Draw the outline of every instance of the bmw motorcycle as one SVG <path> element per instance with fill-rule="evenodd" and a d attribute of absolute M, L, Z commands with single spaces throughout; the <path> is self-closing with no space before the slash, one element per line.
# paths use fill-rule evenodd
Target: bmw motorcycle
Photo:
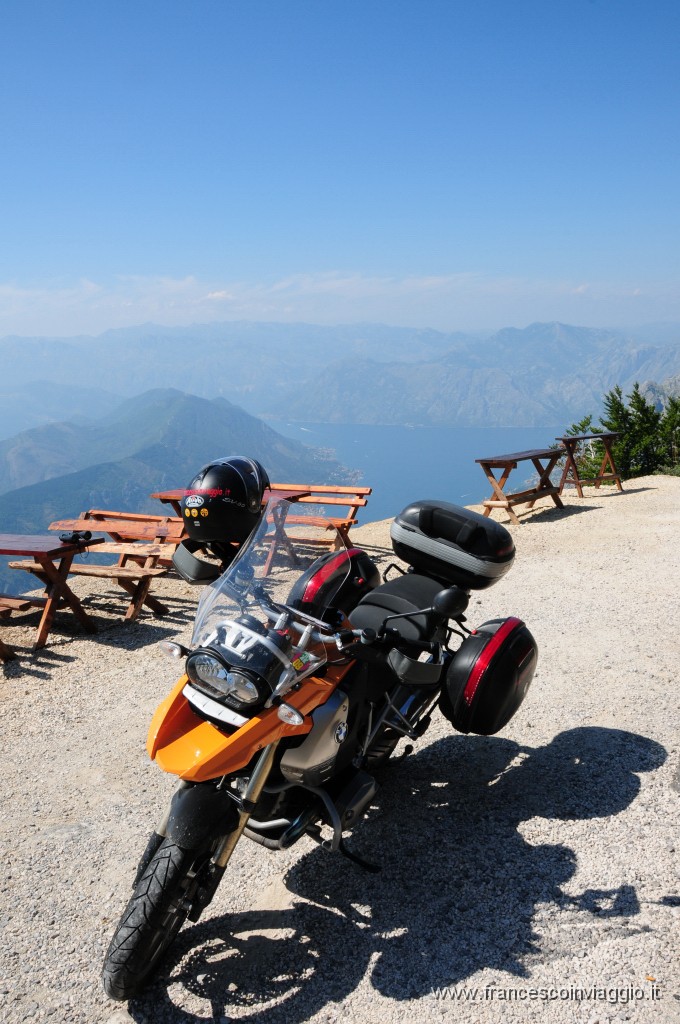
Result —
<path fill-rule="evenodd" d="M 538 649 L 530 632 L 519 618 L 498 618 L 470 630 L 465 615 L 472 590 L 486 589 L 508 572 L 516 554 L 511 536 L 502 525 L 459 506 L 433 501 L 414 502 L 391 525 L 392 548 L 402 565 L 389 565 L 382 579 L 368 554 L 336 537 L 334 549 L 319 557 L 318 530 L 328 543 L 327 522 L 310 517 L 309 524 L 285 526 L 290 504 L 276 500 L 267 506 L 257 526 L 225 573 L 203 590 L 197 611 L 190 649 L 165 641 L 166 652 L 185 661 L 183 674 L 153 716 L 146 749 L 162 770 L 178 777 L 178 786 L 139 863 L 132 893 L 109 946 L 103 969 L 104 990 L 119 1001 L 135 996 L 153 975 L 186 919 L 195 922 L 210 903 L 238 842 L 244 837 L 265 850 L 285 850 L 305 836 L 331 851 L 376 871 L 346 847 L 344 834 L 358 824 L 377 793 L 376 775 L 403 738 L 413 741 L 424 735 L 437 708 L 460 733 L 495 734 L 509 721 L 524 699 L 535 670 Z"/>

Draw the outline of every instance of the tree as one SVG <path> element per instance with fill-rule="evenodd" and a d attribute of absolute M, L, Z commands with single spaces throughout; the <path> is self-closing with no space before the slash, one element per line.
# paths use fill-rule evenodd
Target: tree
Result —
<path fill-rule="evenodd" d="M 610 432 L 619 435 L 611 448 L 618 471 L 623 479 L 650 474 L 664 467 L 668 468 L 678 466 L 680 459 L 680 398 L 670 397 L 663 413 L 642 395 L 639 384 L 635 383 L 632 392 L 624 398 L 621 387 L 617 385 L 603 397 L 603 411 L 599 426 L 593 424 L 593 417 L 589 415 L 569 427 L 565 434 L 572 436 L 591 433 Z M 594 478 L 598 473 L 604 454 L 602 443 L 590 441 L 586 443 L 576 459 L 580 477 L 585 480 Z"/>
<path fill-rule="evenodd" d="M 670 467 L 677 466 L 680 462 L 680 397 L 670 397 L 661 418 L 660 431 L 662 444 L 664 465 Z"/>
<path fill-rule="evenodd" d="M 660 428 L 661 422 L 661 414 L 652 403 L 648 402 L 641 393 L 638 383 L 635 383 L 632 393 L 628 397 L 631 417 L 627 440 L 630 452 L 632 476 L 648 475 L 660 467 L 664 461 L 663 445 Z"/>

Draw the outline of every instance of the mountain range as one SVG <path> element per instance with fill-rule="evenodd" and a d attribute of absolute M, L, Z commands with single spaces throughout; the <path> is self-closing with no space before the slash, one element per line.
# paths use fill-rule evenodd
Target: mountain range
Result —
<path fill-rule="evenodd" d="M 597 413 L 601 408 L 603 394 L 619 383 L 627 394 L 635 382 L 661 381 L 680 371 L 680 344 L 664 346 L 647 345 L 604 331 L 558 324 L 535 324 L 523 330 L 509 328 L 471 344 L 458 342 L 441 355 L 417 360 L 379 363 L 375 360 L 357 359 L 349 366 L 337 362 L 312 378 L 304 397 L 288 401 L 288 418 L 315 421 L 403 424 L 405 419 L 415 425 L 448 426 L 547 426 L 560 423 L 567 425 L 588 413 Z"/>
<path fill-rule="evenodd" d="M 304 421 L 463 426 L 538 426 L 572 422 L 589 412 L 598 413 L 603 393 L 619 383 L 626 393 L 635 382 L 661 382 L 680 373 L 680 326 L 656 325 L 630 333 L 551 323 L 477 334 L 449 333 L 372 324 L 325 326 L 244 321 L 176 327 L 152 325 L 108 331 L 96 337 L 0 339 L 0 367 L 4 368 L 2 404 L 10 413 L 0 417 L 0 437 L 42 423 L 60 396 L 66 418 L 89 415 L 98 401 L 109 409 L 114 402 L 153 388 L 179 387 L 203 398 L 225 398 L 259 417 Z M 39 398 L 46 387 L 35 380 L 53 385 L 48 402 Z M 105 396 L 93 391 L 92 382 L 106 382 Z"/>
<path fill-rule="evenodd" d="M 680 327 L 660 324 L 632 334 L 552 323 L 471 335 L 363 324 L 332 326 L 243 322 L 170 328 L 152 325 L 109 331 L 94 338 L 0 338 L 0 521 L 2 532 L 41 532 L 56 518 L 75 516 L 91 506 L 156 512 L 161 508 L 149 495 L 155 490 L 186 486 L 204 462 L 223 455 L 241 453 L 260 459 L 274 480 L 321 483 L 353 481 L 357 474 L 334 459 L 334 452 L 308 448 L 275 432 L 261 419 L 326 423 L 484 427 L 569 425 L 588 413 L 599 415 L 603 394 L 618 384 L 627 394 L 637 380 L 656 404 L 677 391 L 680 378 Z"/>
<path fill-rule="evenodd" d="M 90 425 L 62 422 L 32 429 L 0 443 L 0 520 L 3 532 L 42 532 L 56 518 L 77 516 L 82 511 L 95 506 L 120 510 L 162 512 L 162 506 L 149 496 L 153 491 L 187 486 L 200 467 L 212 459 L 231 454 L 246 454 L 261 461 L 273 479 L 285 482 L 349 482 L 353 474 L 323 451 L 310 448 L 273 431 L 269 426 L 224 399 L 207 400 L 172 389 L 156 389 L 126 401 L 113 412 Z"/>

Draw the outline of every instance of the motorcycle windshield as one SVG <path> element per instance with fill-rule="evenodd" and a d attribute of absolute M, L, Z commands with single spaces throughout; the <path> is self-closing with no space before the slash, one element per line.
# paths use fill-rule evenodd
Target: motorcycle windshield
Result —
<path fill-rule="evenodd" d="M 192 648 L 214 647 L 222 651 L 229 663 L 244 665 L 253 672 L 269 675 L 273 657 L 283 670 L 300 660 L 300 652 L 296 647 L 295 623 L 298 635 L 310 617 L 321 620 L 338 595 L 350 572 L 350 559 L 342 536 L 327 521 L 313 514 L 314 506 L 298 506 L 285 500 L 271 500 L 263 511 L 259 524 L 224 574 L 204 590 L 199 602 L 192 639 Z M 325 662 L 323 644 L 315 643 L 312 655 L 303 657 L 304 675 Z M 300 618 L 285 609 L 284 605 L 297 610 Z"/>

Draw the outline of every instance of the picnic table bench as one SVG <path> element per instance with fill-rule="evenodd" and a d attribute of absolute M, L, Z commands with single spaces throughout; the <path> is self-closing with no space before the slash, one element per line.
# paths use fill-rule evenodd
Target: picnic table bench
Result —
<path fill-rule="evenodd" d="M 566 485 L 574 485 L 579 497 L 583 497 L 582 484 L 593 484 L 597 489 L 604 481 L 615 481 L 618 491 L 623 491 L 620 475 L 616 468 L 611 447 L 613 443 L 620 435 L 615 432 L 607 432 L 561 437 L 557 438 L 563 445 L 566 450 L 566 457 L 559 488 L 561 494 Z M 581 477 L 578 465 L 578 446 L 591 441 L 598 441 L 602 443 L 604 450 L 604 456 L 596 477 L 586 478 Z"/>
<path fill-rule="evenodd" d="M 551 482 L 550 476 L 558 461 L 565 454 L 559 449 L 532 449 L 530 450 L 474 460 L 481 465 L 492 487 L 492 495 L 483 501 L 484 509 L 483 515 L 488 517 L 493 508 L 504 508 L 513 523 L 519 525 L 520 521 L 513 510 L 513 506 L 526 503 L 531 508 L 538 499 L 549 496 L 557 507 L 563 508 L 563 504 L 559 496 L 560 488 Z M 518 492 L 506 493 L 504 489 L 508 482 L 511 473 L 520 462 L 532 462 L 538 476 L 537 484 Z M 501 470 L 501 477 L 497 479 L 492 470 Z"/>
<path fill-rule="evenodd" d="M 158 564 L 171 569 L 174 550 L 187 535 L 181 516 L 158 515 L 143 513 L 133 513 L 96 509 L 92 509 L 80 514 L 82 518 L 108 523 L 106 531 L 113 541 L 121 543 L 128 541 L 150 541 L 161 544 L 167 545 L 162 557 L 158 558 Z M 139 526 L 146 530 L 143 535 L 137 533 Z M 117 531 L 114 524 L 118 525 Z"/>
<path fill-rule="evenodd" d="M 94 509 L 85 512 L 77 519 L 58 520 L 49 525 L 51 530 L 74 531 L 88 530 L 108 535 L 110 540 L 99 545 L 98 553 L 118 555 L 118 562 L 113 565 L 100 565 L 89 563 L 72 564 L 70 571 L 75 575 L 113 579 L 131 597 L 125 613 L 126 620 L 135 621 L 144 605 L 158 615 L 168 614 L 168 608 L 149 592 L 154 578 L 166 575 L 171 562 L 171 555 L 185 533 L 182 521 L 175 517 L 159 516 Z"/>
<path fill-rule="evenodd" d="M 335 527 L 345 543 L 349 544 L 349 530 L 356 522 L 359 509 L 366 506 L 368 497 L 373 492 L 371 487 L 336 486 L 330 485 L 300 485 L 284 483 L 273 485 L 278 489 L 289 491 L 298 495 L 295 499 L 296 505 L 312 505 L 314 510 L 310 509 L 310 515 L 317 520 L 324 520 L 329 530 Z M 286 518 L 286 526 L 293 524 L 306 524 L 310 516 L 300 513 L 289 513 Z M 330 543 L 331 551 L 338 546 L 334 536 Z"/>
<path fill-rule="evenodd" d="M 286 527 L 292 524 L 308 525 L 313 517 L 315 526 L 322 524 L 326 530 L 337 529 L 344 541 L 349 544 L 348 531 L 355 524 L 358 510 L 366 506 L 368 496 L 373 492 L 371 487 L 273 483 L 263 494 L 263 508 L 270 499 L 282 499 L 300 505 L 310 505 L 309 514 L 289 512 L 286 517 Z M 172 489 L 154 493 L 150 496 L 171 505 L 177 512 L 181 511 L 180 501 L 190 492 L 186 489 Z M 281 524 L 276 523 L 277 543 L 286 546 L 287 536 Z M 330 541 L 331 551 L 337 546 L 335 534 Z"/>
<path fill-rule="evenodd" d="M 30 600 L 24 597 L 11 597 L 7 595 L 0 595 L 0 619 L 6 620 L 10 618 L 13 612 L 18 611 L 30 611 L 36 604 Z M 15 656 L 15 651 L 0 638 L 0 661 L 12 660 Z M 42 603 L 45 599 L 40 599 Z"/>
<path fill-rule="evenodd" d="M 9 619 L 13 611 L 25 611 L 30 610 L 33 606 L 30 600 L 20 597 L 9 597 L 5 595 L 0 595 L 0 619 Z M 13 659 L 16 656 L 14 650 L 0 639 L 0 659 L 5 661 Z"/>
<path fill-rule="evenodd" d="M 336 487 L 329 485 L 311 485 L 277 484 L 276 487 L 288 492 L 288 500 L 295 503 L 296 507 L 303 504 L 310 506 L 308 513 L 303 514 L 287 509 L 280 514 L 281 506 L 276 506 L 272 514 L 274 534 L 264 566 L 264 575 L 268 574 L 279 550 L 284 549 L 295 566 L 298 562 L 292 542 L 314 545 L 326 543 L 325 533 L 333 529 L 333 534 L 328 541 L 330 551 L 338 550 L 341 546 L 335 530 L 349 547 L 348 530 L 355 523 L 358 509 L 367 505 L 367 495 L 373 492 L 371 488 Z M 345 515 L 340 517 L 329 517 L 325 507 L 327 504 L 334 512 L 338 506 L 345 509 Z M 288 531 L 290 525 L 308 529 L 304 535 L 293 536 Z"/>
<path fill-rule="evenodd" d="M 44 596 L 24 595 L 15 598 L 5 594 L 0 597 L 0 617 L 7 618 L 15 611 L 24 611 L 34 607 L 43 609 L 33 650 L 45 646 L 56 612 L 67 605 L 88 632 L 96 632 L 96 626 L 68 585 L 67 578 L 71 571 L 74 556 L 102 542 L 94 538 L 86 542 L 76 541 L 61 543 L 55 537 L 47 535 L 30 535 L 0 534 L 0 554 L 29 557 L 31 562 L 9 562 L 10 568 L 29 568 L 43 584 L 45 591 Z M 13 656 L 13 651 L 2 642 L 0 656 L 4 659 Z"/>

